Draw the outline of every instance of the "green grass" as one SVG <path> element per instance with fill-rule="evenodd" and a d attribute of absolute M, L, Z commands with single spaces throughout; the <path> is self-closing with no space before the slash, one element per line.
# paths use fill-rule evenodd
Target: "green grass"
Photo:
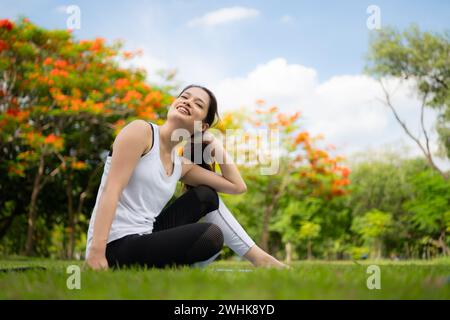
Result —
<path fill-rule="evenodd" d="M 21 266 L 43 266 L 48 270 L 35 270 L 20 272 L 0 272 L 0 299 L 450 299 L 450 259 L 442 259 L 431 261 L 413 261 L 401 262 L 383 261 L 356 263 L 351 261 L 341 262 L 317 261 L 308 262 L 299 261 L 292 264 L 293 270 L 255 269 L 247 262 L 217 261 L 203 269 L 194 269 L 186 267 L 168 269 L 141 269 L 95 272 L 90 270 L 81 272 L 81 290 L 69 290 L 66 285 L 67 278 L 66 267 L 71 264 L 82 265 L 81 261 L 61 261 L 15 257 L 0 259 L 0 268 L 9 268 Z M 369 264 L 378 264 L 381 269 L 381 290 L 369 290 L 366 285 L 367 276 L 366 269 Z M 242 273 L 241 269 L 253 271 Z"/>

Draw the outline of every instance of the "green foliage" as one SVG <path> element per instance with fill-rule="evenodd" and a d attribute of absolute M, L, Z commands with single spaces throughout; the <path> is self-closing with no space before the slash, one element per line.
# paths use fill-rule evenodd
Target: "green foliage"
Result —
<path fill-rule="evenodd" d="M 368 257 L 370 252 L 370 250 L 368 247 L 364 246 L 362 247 L 352 246 L 347 249 L 347 253 L 349 254 L 352 259 L 357 260 L 361 259 L 364 257 Z"/>
<path fill-rule="evenodd" d="M 388 77 L 393 77 L 406 80 L 413 81 L 417 95 L 426 102 L 426 105 L 438 111 L 437 131 L 439 135 L 441 153 L 450 159 L 450 54 L 450 31 L 439 33 L 422 31 L 414 25 L 402 32 L 386 27 L 375 33 L 371 41 L 367 62 L 366 71 L 377 78 Z"/>
<path fill-rule="evenodd" d="M 356 217 L 353 221 L 352 228 L 359 234 L 364 238 L 369 240 L 381 238 L 388 233 L 390 228 L 392 225 L 392 215 L 381 211 L 376 209 L 367 212 L 364 216 Z"/>
<path fill-rule="evenodd" d="M 412 213 L 412 220 L 419 230 L 431 235 L 439 235 L 440 233 L 446 231 L 450 222 L 450 182 L 446 181 L 439 175 L 431 171 L 424 171 L 410 178 L 411 182 L 414 186 L 415 192 L 413 197 L 404 203 L 404 208 Z"/>
<path fill-rule="evenodd" d="M 321 227 L 320 225 L 309 221 L 302 221 L 301 224 L 298 234 L 300 240 L 305 239 L 310 240 L 314 239 L 318 237 L 320 233 Z"/>

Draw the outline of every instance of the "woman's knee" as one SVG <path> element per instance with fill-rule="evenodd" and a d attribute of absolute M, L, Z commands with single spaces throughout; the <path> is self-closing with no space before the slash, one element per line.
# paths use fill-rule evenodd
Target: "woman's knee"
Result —
<path fill-rule="evenodd" d="M 223 247 L 224 243 L 224 236 L 222 231 L 219 226 L 213 223 L 209 223 L 208 232 L 208 239 L 210 242 L 212 246 L 214 253 L 216 253 L 220 251 Z"/>
<path fill-rule="evenodd" d="M 206 185 L 200 185 L 198 186 L 193 188 L 194 192 L 196 193 L 197 197 L 202 205 L 204 206 L 205 212 L 205 213 L 213 211 L 218 209 L 219 205 L 219 197 L 215 189 L 212 188 Z"/>
<path fill-rule="evenodd" d="M 224 244 L 224 236 L 222 231 L 219 226 L 213 223 L 201 222 L 202 228 L 204 228 L 204 231 L 201 237 L 201 241 L 198 244 L 198 248 L 203 247 L 203 254 L 205 254 L 205 257 L 209 257 L 215 254 L 221 250 Z"/>
<path fill-rule="evenodd" d="M 202 231 L 198 239 L 188 251 L 186 255 L 188 263 L 192 263 L 206 260 L 220 252 L 224 244 L 224 238 L 223 234 L 221 230 L 216 224 L 210 223 L 201 222 L 195 224 L 195 227 Z"/>

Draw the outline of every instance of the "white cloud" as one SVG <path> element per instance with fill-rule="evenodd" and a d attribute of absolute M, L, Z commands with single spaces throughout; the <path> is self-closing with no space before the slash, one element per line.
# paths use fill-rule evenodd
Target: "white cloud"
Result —
<path fill-rule="evenodd" d="M 285 24 L 291 24 L 296 20 L 293 17 L 287 14 L 285 15 L 284 15 L 280 18 L 280 22 L 284 23 Z"/>
<path fill-rule="evenodd" d="M 172 70 L 178 70 L 175 79 L 177 85 L 182 86 L 192 83 L 202 84 L 209 87 L 211 83 L 215 83 L 224 78 L 231 68 L 230 63 L 229 56 L 224 54 L 218 55 L 211 53 L 204 47 L 202 43 L 199 44 L 196 35 L 184 25 L 171 32 L 169 31 L 174 25 L 164 17 L 171 13 L 166 11 L 160 5 L 152 3 L 147 3 L 144 9 L 142 6 L 132 8 L 136 25 L 139 27 L 140 33 L 128 31 L 121 35 L 122 25 L 114 34 L 121 34 L 120 38 L 127 38 L 124 50 L 134 51 L 140 49 L 143 51 L 142 57 L 137 57 L 131 61 L 132 64 L 146 69 L 148 74 L 148 81 L 157 83 L 162 80 L 156 73 L 157 69 Z M 221 39 L 214 38 L 219 42 Z"/>
<path fill-rule="evenodd" d="M 292 103 L 294 100 L 298 102 L 308 97 L 310 91 L 314 89 L 317 85 L 317 75 L 316 70 L 299 65 L 288 65 L 285 59 L 279 58 L 270 61 L 263 65 L 258 66 L 244 78 L 227 78 L 221 81 L 216 87 L 217 94 L 224 109 L 236 108 L 236 107 L 253 105 L 254 101 L 258 98 L 264 99 L 271 103 L 278 103 L 281 105 L 288 105 L 293 108 Z"/>
<path fill-rule="evenodd" d="M 61 6 L 58 6 L 54 9 L 59 13 L 67 14 L 67 8 L 70 6 L 66 5 L 59 5 Z"/>
<path fill-rule="evenodd" d="M 234 21 L 246 19 L 255 17 L 260 14 L 259 10 L 237 6 L 236 6 L 234 7 L 224 8 L 207 13 L 201 17 L 192 19 L 188 22 L 188 26 L 191 27 L 199 26 L 204 27 L 216 26 L 217 25 L 229 23 Z"/>
<path fill-rule="evenodd" d="M 221 111 L 242 107 L 254 108 L 256 99 L 264 99 L 268 106 L 275 105 L 279 107 L 281 111 L 292 113 L 299 110 L 302 115 L 301 121 L 304 128 L 314 135 L 322 133 L 325 137 L 325 143 L 330 143 L 336 146 L 336 153 L 349 156 L 353 153 L 369 149 L 385 148 L 390 144 L 399 148 L 403 145 L 411 150 L 411 156 L 420 154 L 418 147 L 404 132 L 394 118 L 391 110 L 376 99 L 384 97 L 379 83 L 374 79 L 365 75 L 342 75 L 333 77 L 321 83 L 318 82 L 317 72 L 313 69 L 297 64 L 288 64 L 284 58 L 277 58 L 257 67 L 244 77 L 236 78 L 226 78 L 212 87 L 217 96 Z M 400 83 L 394 80 L 389 80 L 386 84 L 390 91 L 395 92 L 392 97 L 395 106 L 401 118 L 415 135 L 419 136 L 420 122 L 419 103 L 416 98 L 412 96 L 411 83 Z M 432 129 L 436 114 L 432 110 L 427 110 L 425 124 L 432 137 L 431 147 L 434 152 L 437 148 L 436 141 L 436 134 Z M 446 167 L 450 167 L 450 163 L 440 162 L 437 158 L 437 162 Z"/>
<path fill-rule="evenodd" d="M 143 68 L 147 71 L 149 81 L 157 83 L 162 82 L 162 78 L 158 77 L 157 70 L 169 71 L 176 70 L 176 81 L 182 86 L 193 83 L 207 86 L 211 83 L 215 83 L 223 78 L 228 63 L 225 57 L 212 57 L 208 59 L 204 59 L 201 55 L 190 48 L 186 48 L 183 54 L 164 56 L 155 52 L 152 47 L 146 44 L 135 44 L 127 46 L 127 49 L 132 51 L 142 49 L 142 56 L 133 58 L 132 61 L 125 63 L 124 66 L 133 66 Z"/>

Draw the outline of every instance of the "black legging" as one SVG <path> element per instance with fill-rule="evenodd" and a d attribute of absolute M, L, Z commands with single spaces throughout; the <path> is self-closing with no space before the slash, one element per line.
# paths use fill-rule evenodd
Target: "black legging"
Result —
<path fill-rule="evenodd" d="M 138 266 L 155 267 L 160 268 L 192 264 L 196 262 L 206 260 L 219 252 L 222 248 L 224 240 L 222 231 L 217 225 L 210 223 L 196 222 L 202 217 L 208 213 L 217 209 L 219 204 L 218 193 L 208 186 L 200 185 L 189 190 L 166 207 L 157 217 L 151 234 L 131 234 L 108 243 L 106 249 L 106 256 L 109 266 L 113 268 L 117 267 Z"/>

